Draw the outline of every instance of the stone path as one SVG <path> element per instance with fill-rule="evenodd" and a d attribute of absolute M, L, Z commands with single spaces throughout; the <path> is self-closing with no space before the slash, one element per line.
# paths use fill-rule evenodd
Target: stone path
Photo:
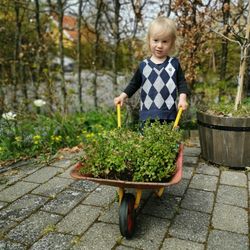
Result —
<path fill-rule="evenodd" d="M 200 150 L 197 137 L 193 137 L 186 142 L 184 154 L 183 179 L 179 184 L 167 187 L 162 198 L 156 198 L 152 191 L 143 191 L 143 198 L 138 211 L 136 232 L 133 238 L 128 240 L 120 236 L 118 217 L 118 205 L 115 187 L 105 186 L 86 181 L 73 180 L 69 174 L 72 167 L 79 157 L 80 153 L 62 153 L 53 164 L 48 166 L 36 164 L 28 161 L 22 163 L 1 175 L 0 196 L 0 224 L 1 228 L 0 239 L 0 249 L 16 250 L 29 249 L 35 250 L 94 249 L 110 249 L 123 250 L 127 249 L 198 250 L 249 250 L 249 226 L 250 172 L 214 166 L 205 162 L 199 158 Z"/>

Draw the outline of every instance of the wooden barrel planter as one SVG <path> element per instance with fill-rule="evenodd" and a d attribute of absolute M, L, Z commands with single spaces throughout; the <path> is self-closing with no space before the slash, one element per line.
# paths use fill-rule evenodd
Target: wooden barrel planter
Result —
<path fill-rule="evenodd" d="M 197 111 L 197 121 L 199 129 L 199 134 L 201 149 L 201 156 L 206 160 L 217 164 L 231 167 L 236 168 L 242 168 L 250 166 L 250 117 L 239 118 L 231 117 L 216 116 Z"/>

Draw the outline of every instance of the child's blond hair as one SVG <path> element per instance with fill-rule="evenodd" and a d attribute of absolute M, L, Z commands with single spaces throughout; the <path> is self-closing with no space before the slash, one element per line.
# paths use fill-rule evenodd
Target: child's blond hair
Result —
<path fill-rule="evenodd" d="M 155 32 L 159 32 L 166 35 L 171 37 L 172 41 L 171 54 L 174 54 L 176 49 L 177 31 L 176 25 L 174 21 L 168 18 L 161 16 L 159 17 L 158 17 L 150 23 L 148 30 L 147 37 L 147 45 L 149 49 L 149 45 L 150 37 Z"/>

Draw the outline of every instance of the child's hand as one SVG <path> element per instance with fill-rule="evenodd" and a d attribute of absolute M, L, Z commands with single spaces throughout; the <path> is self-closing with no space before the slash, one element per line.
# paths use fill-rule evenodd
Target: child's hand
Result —
<path fill-rule="evenodd" d="M 124 93 L 119 94 L 121 95 L 119 96 L 115 98 L 114 99 L 114 103 L 116 107 L 118 103 L 119 104 L 120 104 L 122 107 L 124 103 L 127 98 L 128 97 L 126 93 L 122 92 Z"/>
<path fill-rule="evenodd" d="M 188 107 L 188 104 L 186 100 L 186 94 L 182 93 L 183 94 L 180 94 L 178 105 L 178 110 L 181 106 L 184 112 L 185 109 L 186 111 Z"/>

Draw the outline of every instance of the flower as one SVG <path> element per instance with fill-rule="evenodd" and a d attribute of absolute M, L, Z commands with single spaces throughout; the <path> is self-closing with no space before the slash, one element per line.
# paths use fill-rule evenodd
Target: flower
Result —
<path fill-rule="evenodd" d="M 33 100 L 35 101 L 33 102 L 35 106 L 40 107 L 44 106 L 46 103 L 44 100 L 40 99 L 35 99 L 37 100 Z"/>
<path fill-rule="evenodd" d="M 33 138 L 33 143 L 37 145 L 38 145 L 41 140 L 41 136 L 39 135 L 34 135 Z"/>
<path fill-rule="evenodd" d="M 62 136 L 61 135 L 55 136 L 57 135 L 52 135 L 51 138 L 52 141 L 58 143 L 62 141 Z"/>
<path fill-rule="evenodd" d="M 5 113 L 3 113 L 2 116 L 5 120 L 15 120 L 16 114 L 10 111 L 11 112 Z"/>
<path fill-rule="evenodd" d="M 22 137 L 20 136 L 16 136 L 15 139 L 16 142 L 21 142 L 22 141 Z"/>

